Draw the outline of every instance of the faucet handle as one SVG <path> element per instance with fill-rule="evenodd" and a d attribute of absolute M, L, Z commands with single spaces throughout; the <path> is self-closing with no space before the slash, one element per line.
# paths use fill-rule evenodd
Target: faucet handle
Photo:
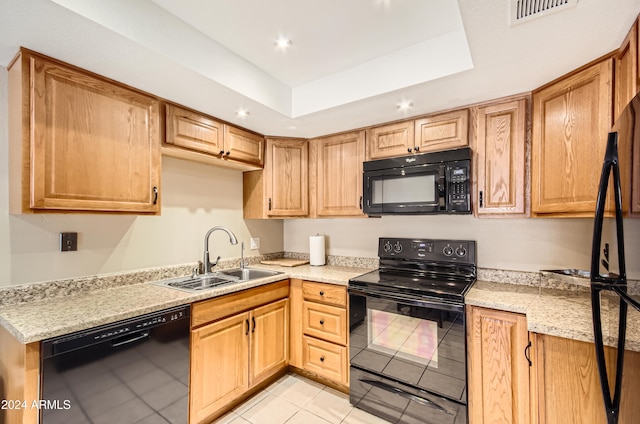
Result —
<path fill-rule="evenodd" d="M 195 278 L 198 274 L 199 270 L 199 266 L 195 266 L 192 270 L 191 278 Z"/>

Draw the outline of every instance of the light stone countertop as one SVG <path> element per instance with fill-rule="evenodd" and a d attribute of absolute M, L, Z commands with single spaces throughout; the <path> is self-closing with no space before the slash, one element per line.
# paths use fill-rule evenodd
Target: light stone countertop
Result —
<path fill-rule="evenodd" d="M 522 285 L 477 281 L 466 297 L 466 304 L 526 314 L 528 330 L 532 332 L 588 342 L 594 341 L 590 290 L 562 290 Z M 617 296 L 602 292 L 601 309 L 603 339 L 606 345 L 617 346 L 619 303 Z M 626 350 L 640 351 L 640 313 L 629 306 L 627 316 Z"/>
<path fill-rule="evenodd" d="M 348 280 L 372 269 L 341 266 L 311 266 L 285 267 L 257 264 L 252 264 L 251 268 L 261 268 L 279 271 L 284 274 L 220 287 L 198 293 L 191 293 L 159 286 L 145 279 L 134 283 L 85 291 L 63 293 L 63 295 L 31 299 L 22 303 L 0 306 L 0 324 L 7 328 L 21 343 L 30 343 L 157 311 L 255 287 L 289 278 L 296 278 L 347 286 Z M 593 341 L 590 292 L 586 290 L 566 290 L 545 288 L 531 283 L 533 277 L 526 274 L 527 283 L 517 284 L 477 281 L 466 296 L 466 304 L 526 314 L 529 331 L 589 342 Z M 603 299 L 603 333 L 606 344 L 613 346 L 617 343 L 617 298 L 605 295 Z M 626 349 L 640 351 L 640 313 L 629 307 Z M 158 274 L 145 272 L 145 276 Z M 33 287 L 28 292 L 33 297 Z M 122 279 L 122 274 L 114 277 Z"/>
<path fill-rule="evenodd" d="M 219 287 L 197 293 L 192 293 L 156 285 L 151 282 L 144 282 L 69 294 L 0 307 L 0 323 L 22 343 L 30 343 L 126 319 L 176 306 L 182 305 L 267 284 L 289 278 L 298 278 L 347 286 L 349 279 L 372 270 L 365 268 L 355 268 L 339 266 L 330 266 L 314 267 L 306 265 L 293 268 L 252 264 L 251 268 L 261 268 L 279 271 L 284 274 Z"/>

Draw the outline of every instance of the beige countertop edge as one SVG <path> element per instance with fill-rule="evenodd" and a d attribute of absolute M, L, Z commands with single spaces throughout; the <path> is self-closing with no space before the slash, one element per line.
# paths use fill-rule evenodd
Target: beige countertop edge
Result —
<path fill-rule="evenodd" d="M 159 286 L 152 282 L 148 282 L 98 290 L 77 295 L 35 301 L 31 303 L 9 306 L 0 309 L 0 324 L 23 344 L 35 342 L 75 332 L 158 311 L 252 288 L 290 278 L 298 278 L 346 286 L 349 279 L 371 270 L 370 269 L 329 266 L 320 267 L 300 266 L 294 270 L 290 268 L 264 265 L 251 266 L 283 272 L 278 275 L 217 288 L 198 293 L 192 293 Z"/>

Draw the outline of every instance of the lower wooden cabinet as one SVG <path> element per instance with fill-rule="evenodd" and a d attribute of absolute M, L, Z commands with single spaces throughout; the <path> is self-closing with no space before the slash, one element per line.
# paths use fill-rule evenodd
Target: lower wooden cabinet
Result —
<path fill-rule="evenodd" d="M 220 297 L 194 304 L 192 315 L 190 386 L 189 409 L 189 423 L 206 423 L 226 412 L 235 400 L 286 368 L 289 360 L 289 319 L 288 280 L 238 293 Z M 202 324 L 206 319 L 212 322 Z M 231 310 L 237 312 L 229 316 Z"/>
<path fill-rule="evenodd" d="M 496 423 L 517 423 L 522 424 L 530 422 L 530 403 L 529 391 L 530 383 L 529 364 L 524 354 L 529 342 L 526 319 L 525 315 L 476 307 L 467 307 L 468 391 L 469 419 L 471 424 Z"/>
<path fill-rule="evenodd" d="M 291 352 L 290 365 L 302 371 L 310 376 L 344 391 L 348 391 L 349 377 L 348 371 L 349 367 L 348 346 L 347 294 L 346 287 L 337 285 L 292 279 L 290 292 L 291 308 L 291 323 L 290 338 Z"/>
<path fill-rule="evenodd" d="M 590 343 L 551 336 L 532 333 L 533 348 L 532 389 L 532 422 L 543 424 L 561 423 L 566 424 L 606 424 L 606 419 L 598 372 L 594 344 Z M 637 423 L 640 416 L 640 403 L 636 400 L 640 389 L 640 352 L 626 351 L 619 424 Z M 610 375 L 615 372 L 615 349 L 609 348 L 604 351 Z"/>

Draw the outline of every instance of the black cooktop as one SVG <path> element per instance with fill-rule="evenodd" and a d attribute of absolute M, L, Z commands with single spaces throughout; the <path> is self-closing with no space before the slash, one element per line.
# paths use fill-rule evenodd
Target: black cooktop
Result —
<path fill-rule="evenodd" d="M 475 241 L 384 238 L 380 238 L 379 245 L 380 268 L 349 280 L 349 288 L 379 292 L 391 295 L 400 293 L 403 297 L 439 299 L 458 302 L 464 302 L 465 295 L 476 280 Z"/>

